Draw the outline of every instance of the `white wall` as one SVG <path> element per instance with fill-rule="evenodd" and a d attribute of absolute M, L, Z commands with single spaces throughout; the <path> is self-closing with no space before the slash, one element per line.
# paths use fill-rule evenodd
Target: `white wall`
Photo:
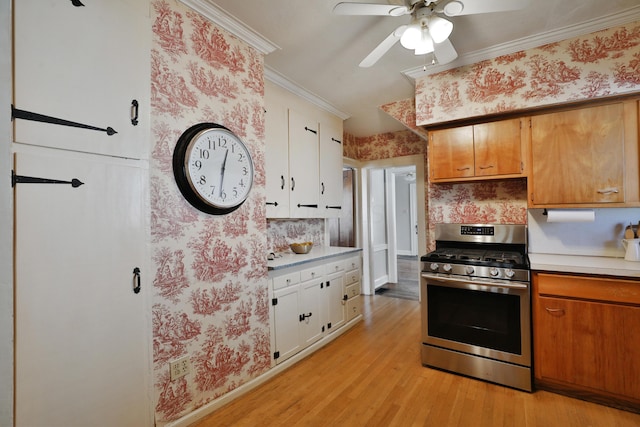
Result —
<path fill-rule="evenodd" d="M 530 209 L 528 213 L 529 253 L 599 256 L 618 257 L 624 257 L 624 249 L 621 242 L 625 227 L 631 223 L 636 226 L 640 220 L 640 208 L 605 208 L 601 209 L 594 209 L 596 219 L 592 222 L 547 222 L 547 218 L 543 213 L 544 209 Z"/>

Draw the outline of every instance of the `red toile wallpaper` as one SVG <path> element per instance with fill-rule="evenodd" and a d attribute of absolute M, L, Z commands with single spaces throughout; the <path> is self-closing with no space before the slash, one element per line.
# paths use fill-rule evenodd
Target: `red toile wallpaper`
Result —
<path fill-rule="evenodd" d="M 601 31 L 533 49 L 499 57 L 494 59 L 416 79 L 416 124 L 425 125 L 501 112 L 640 91 L 640 21 L 630 24 Z"/>
<path fill-rule="evenodd" d="M 154 273 L 152 318 L 153 334 L 153 369 L 155 414 L 158 425 L 179 418 L 264 372 L 270 367 L 270 338 L 266 259 L 267 245 L 264 200 L 264 154 L 263 55 L 174 0 L 154 0 L 152 4 L 153 43 L 151 57 L 152 151 L 150 167 L 151 183 L 151 254 Z M 175 183 L 172 170 L 172 155 L 178 136 L 191 125 L 204 121 L 222 124 L 242 138 L 251 151 L 256 171 L 254 185 L 249 198 L 241 208 L 225 216 L 208 215 L 195 210 L 181 195 Z M 186 355 L 191 359 L 191 374 L 170 382 L 169 362 Z"/>

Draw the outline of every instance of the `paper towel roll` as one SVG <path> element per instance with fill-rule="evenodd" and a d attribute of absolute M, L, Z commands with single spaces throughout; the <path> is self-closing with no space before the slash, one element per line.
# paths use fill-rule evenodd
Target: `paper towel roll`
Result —
<path fill-rule="evenodd" d="M 547 222 L 593 222 L 595 219 L 595 214 L 594 210 L 585 209 L 575 210 L 557 209 L 547 210 Z"/>

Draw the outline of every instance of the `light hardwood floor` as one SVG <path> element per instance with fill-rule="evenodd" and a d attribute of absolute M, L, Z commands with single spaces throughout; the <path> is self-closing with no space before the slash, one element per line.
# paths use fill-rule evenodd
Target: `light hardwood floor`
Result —
<path fill-rule="evenodd" d="M 420 323 L 419 302 L 382 296 L 364 296 L 364 321 L 334 341 L 273 379 L 206 417 L 191 427 L 238 426 L 379 426 L 542 427 L 640 427 L 640 415 L 543 391 L 528 393 L 424 367 L 420 363 Z"/>

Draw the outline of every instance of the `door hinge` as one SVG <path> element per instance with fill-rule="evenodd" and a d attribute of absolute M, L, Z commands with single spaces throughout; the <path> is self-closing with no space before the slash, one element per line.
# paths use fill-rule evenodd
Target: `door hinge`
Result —
<path fill-rule="evenodd" d="M 275 351 L 273 355 L 274 359 L 278 359 L 280 356 L 280 355 L 279 351 Z"/>
<path fill-rule="evenodd" d="M 272 306 L 273 306 L 277 305 L 278 301 L 278 299 L 277 298 L 273 298 L 272 301 Z"/>
<path fill-rule="evenodd" d="M 327 325 L 327 328 L 330 329 L 331 329 L 332 325 L 332 324 L 330 321 Z"/>
<path fill-rule="evenodd" d="M 11 186 L 15 188 L 15 185 L 20 183 L 39 184 L 66 184 L 70 185 L 74 188 L 76 188 L 84 184 L 84 183 L 79 180 L 74 178 L 70 181 L 59 180 L 27 176 L 16 175 L 14 171 L 12 171 L 11 182 Z"/>

